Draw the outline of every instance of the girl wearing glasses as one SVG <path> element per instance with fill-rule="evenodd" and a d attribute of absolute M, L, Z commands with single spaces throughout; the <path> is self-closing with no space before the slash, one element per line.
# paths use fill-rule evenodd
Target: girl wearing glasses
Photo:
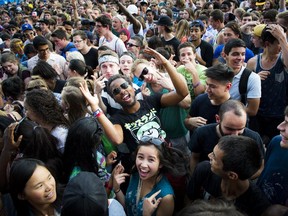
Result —
<path fill-rule="evenodd" d="M 177 176 L 183 176 L 187 173 L 185 163 L 186 163 L 182 153 L 175 149 L 170 147 L 167 143 L 158 138 L 154 138 L 147 136 L 143 136 L 135 153 L 136 157 L 135 164 L 132 171 L 128 188 L 125 195 L 121 192 L 120 185 L 125 182 L 125 177 L 130 176 L 126 173 L 124 173 L 124 169 L 122 165 L 118 164 L 113 172 L 113 188 L 117 199 L 126 209 L 128 216 L 133 215 L 163 215 L 168 216 L 173 214 L 174 208 L 174 193 L 171 185 L 165 175 L 167 173 L 172 174 L 174 179 Z"/>

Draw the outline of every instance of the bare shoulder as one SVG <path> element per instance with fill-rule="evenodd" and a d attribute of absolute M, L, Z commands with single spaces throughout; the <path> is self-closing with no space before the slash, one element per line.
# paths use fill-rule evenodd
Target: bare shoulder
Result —
<path fill-rule="evenodd" d="M 256 70 L 257 56 L 258 55 L 255 56 L 252 58 L 248 60 L 247 65 L 246 67 L 251 70 L 254 71 Z"/>

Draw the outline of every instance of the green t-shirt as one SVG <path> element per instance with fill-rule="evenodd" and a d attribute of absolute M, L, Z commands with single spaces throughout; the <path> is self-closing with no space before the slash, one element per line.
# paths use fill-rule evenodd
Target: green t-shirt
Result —
<path fill-rule="evenodd" d="M 194 91 L 192 78 L 192 74 L 186 70 L 184 65 L 182 65 L 177 68 L 177 72 L 181 73 L 185 78 L 187 83 L 188 89 L 189 90 L 192 101 L 194 100 L 196 96 L 195 97 Z M 198 73 L 199 78 L 202 85 L 206 85 L 206 77 L 204 72 L 207 68 L 205 66 L 198 64 L 196 64 L 196 69 Z"/>

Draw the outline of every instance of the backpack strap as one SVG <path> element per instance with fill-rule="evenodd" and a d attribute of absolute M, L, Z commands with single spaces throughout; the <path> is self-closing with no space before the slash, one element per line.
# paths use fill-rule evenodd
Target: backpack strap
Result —
<path fill-rule="evenodd" d="M 240 78 L 239 85 L 239 92 L 241 96 L 241 102 L 245 105 L 247 101 L 247 91 L 248 81 L 249 77 L 252 72 L 252 71 L 246 68 L 243 71 L 243 72 Z"/>

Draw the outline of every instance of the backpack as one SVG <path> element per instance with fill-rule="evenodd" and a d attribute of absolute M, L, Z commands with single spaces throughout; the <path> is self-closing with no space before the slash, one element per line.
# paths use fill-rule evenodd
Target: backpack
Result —
<path fill-rule="evenodd" d="M 252 72 L 252 71 L 246 68 L 245 68 L 240 78 L 239 85 L 239 92 L 241 96 L 241 100 L 240 101 L 245 105 L 246 105 L 247 99 L 247 91 L 248 81 L 249 77 Z"/>

